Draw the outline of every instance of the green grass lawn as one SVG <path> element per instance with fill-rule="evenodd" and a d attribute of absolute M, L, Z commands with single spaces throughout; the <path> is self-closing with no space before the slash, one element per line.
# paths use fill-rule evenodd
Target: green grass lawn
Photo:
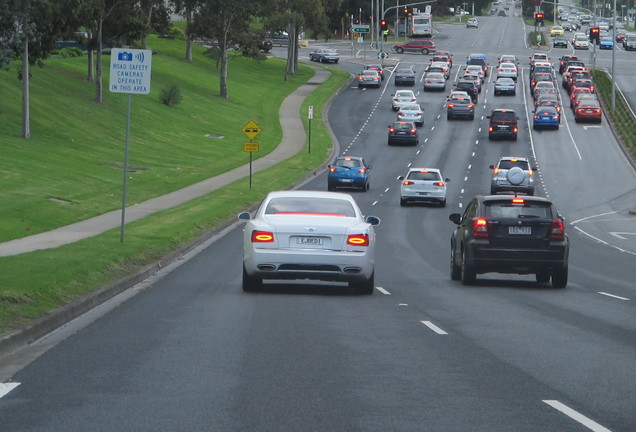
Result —
<path fill-rule="evenodd" d="M 108 93 L 109 57 L 105 57 L 104 104 L 94 103 L 94 84 L 85 80 L 86 58 L 48 58 L 43 68 L 33 68 L 31 80 L 31 139 L 21 139 L 21 94 L 17 63 L 0 72 L 0 180 L 0 241 L 6 241 L 45 231 L 121 208 L 127 95 Z M 153 49 L 151 94 L 132 96 L 129 166 L 133 168 L 129 174 L 127 204 L 131 205 L 175 190 L 247 163 L 250 159 L 243 151 L 243 126 L 253 119 L 260 127 L 260 151 L 254 157 L 261 157 L 274 149 L 282 137 L 277 109 L 285 97 L 314 75 L 310 67 L 302 66 L 298 74 L 284 81 L 284 61 L 272 58 L 260 63 L 238 56 L 231 56 L 228 79 L 229 99 L 220 99 L 217 62 L 205 55 L 203 47 L 195 47 L 193 64 L 184 61 L 184 41 L 149 38 L 149 48 Z M 323 163 L 329 154 L 332 144 L 321 118 L 325 104 L 350 76 L 345 72 L 333 68 L 330 79 L 314 91 L 304 103 L 302 117 L 307 123 L 307 106 L 314 105 L 311 153 L 303 152 L 276 167 L 254 174 L 251 191 L 247 178 L 178 207 L 164 211 L 127 225 L 125 243 L 119 243 L 119 229 L 60 248 L 0 258 L 0 334 L 16 328 L 65 304 L 76 300 L 182 247 L 235 217 L 237 213 L 259 202 L 268 191 L 285 188 L 306 176 Z M 170 107 L 159 103 L 160 90 L 177 83 L 184 98 L 180 104 Z"/>

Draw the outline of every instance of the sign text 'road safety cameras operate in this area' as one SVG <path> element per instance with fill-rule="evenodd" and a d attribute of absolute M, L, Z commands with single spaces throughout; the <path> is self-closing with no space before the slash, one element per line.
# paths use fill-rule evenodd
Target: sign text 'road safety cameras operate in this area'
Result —
<path fill-rule="evenodd" d="M 119 93 L 142 94 L 148 94 L 150 91 L 150 86 L 152 55 L 152 50 L 126 49 L 111 49 L 111 64 L 109 88 L 111 92 Z"/>

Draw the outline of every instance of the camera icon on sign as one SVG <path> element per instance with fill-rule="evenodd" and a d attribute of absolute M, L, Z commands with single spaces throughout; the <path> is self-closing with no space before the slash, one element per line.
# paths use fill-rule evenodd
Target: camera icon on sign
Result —
<path fill-rule="evenodd" d="M 125 51 L 123 52 L 118 53 L 118 60 L 121 61 L 131 61 L 133 60 L 133 56 L 132 53 L 126 52 Z"/>

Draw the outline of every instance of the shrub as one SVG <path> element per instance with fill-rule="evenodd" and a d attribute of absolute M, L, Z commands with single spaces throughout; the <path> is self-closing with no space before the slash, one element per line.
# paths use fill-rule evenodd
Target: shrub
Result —
<path fill-rule="evenodd" d="M 79 57 L 83 56 L 83 52 L 80 48 L 76 47 L 67 47 L 59 51 L 59 54 L 64 58 L 75 57 Z"/>
<path fill-rule="evenodd" d="M 171 106 L 179 104 L 182 101 L 183 97 L 179 88 L 176 84 L 171 85 L 173 86 L 168 87 L 164 87 L 161 93 L 159 98 L 161 103 L 168 106 Z"/>

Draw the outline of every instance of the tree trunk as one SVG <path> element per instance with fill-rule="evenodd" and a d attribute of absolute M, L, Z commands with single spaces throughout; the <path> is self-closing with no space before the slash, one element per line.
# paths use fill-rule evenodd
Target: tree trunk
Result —
<path fill-rule="evenodd" d="M 228 97 L 227 84 L 228 62 L 227 39 L 227 32 L 225 32 L 219 44 L 220 54 L 219 52 L 220 62 L 220 78 L 219 83 L 220 87 L 219 91 L 222 98 L 227 99 Z"/>
<path fill-rule="evenodd" d="M 29 76 L 30 72 L 29 63 L 29 57 L 28 38 L 24 37 L 24 46 L 22 56 L 22 106 L 23 115 L 22 130 L 22 138 L 30 138 L 30 117 L 29 94 Z"/>
<path fill-rule="evenodd" d="M 192 63 L 192 51 L 193 37 L 190 30 L 192 23 L 192 12 L 188 6 L 185 11 L 186 23 L 187 21 L 186 30 L 186 45 L 185 60 Z"/>
<path fill-rule="evenodd" d="M 87 69 L 87 79 L 90 83 L 95 81 L 95 76 L 94 71 L 95 65 L 94 50 L 92 44 L 93 33 L 91 29 L 87 31 L 88 36 L 87 41 L 87 64 L 88 62 Z"/>
<path fill-rule="evenodd" d="M 102 73 L 102 38 L 103 18 L 100 18 L 98 24 L 97 45 L 96 68 L 96 94 L 95 101 L 98 103 L 103 103 Z"/>

